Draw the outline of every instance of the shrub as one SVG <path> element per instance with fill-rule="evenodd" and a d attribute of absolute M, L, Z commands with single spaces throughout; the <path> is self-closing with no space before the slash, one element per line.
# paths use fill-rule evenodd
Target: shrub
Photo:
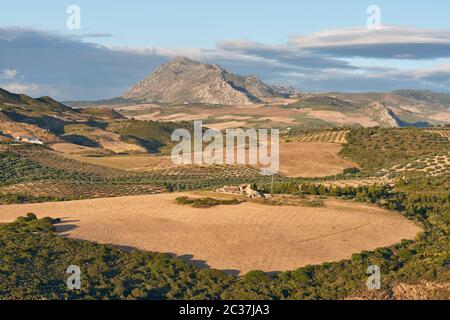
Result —
<path fill-rule="evenodd" d="M 353 168 L 348 168 L 344 169 L 343 173 L 346 174 L 356 174 L 360 172 L 360 169 L 355 167 L 351 167 Z"/>
<path fill-rule="evenodd" d="M 235 199 L 228 200 L 209 198 L 211 197 L 201 198 L 200 198 L 179 197 L 175 200 L 177 204 L 186 205 L 190 205 L 195 208 L 208 208 L 220 205 L 236 205 L 241 203 L 242 201 Z"/>

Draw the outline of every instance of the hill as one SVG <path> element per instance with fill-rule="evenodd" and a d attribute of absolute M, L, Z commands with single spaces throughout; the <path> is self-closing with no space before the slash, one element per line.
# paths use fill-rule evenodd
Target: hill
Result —
<path fill-rule="evenodd" d="M 50 97 L 46 96 L 35 99 L 23 94 L 16 94 L 12 93 L 0 88 L 0 106 L 2 110 L 21 109 L 22 111 L 35 112 L 42 112 L 65 113 L 63 112 L 75 113 L 76 111 L 69 107 L 55 100 Z"/>
<path fill-rule="evenodd" d="M 84 108 L 79 110 L 79 112 L 86 115 L 90 115 L 98 118 L 110 120 L 125 119 L 127 118 L 121 114 L 113 109 L 106 107 L 87 107 L 89 108 Z"/>
<path fill-rule="evenodd" d="M 385 93 L 377 92 L 355 93 L 340 93 L 336 92 L 324 93 L 316 93 L 302 94 L 296 102 L 290 104 L 288 107 L 313 111 L 312 113 L 319 111 L 323 112 L 326 111 L 338 112 L 344 117 L 352 114 L 356 114 L 367 119 L 367 124 L 371 123 L 373 125 L 377 124 L 383 127 L 425 127 L 431 125 L 442 125 L 450 122 L 450 94 L 438 93 L 427 91 L 401 90 Z M 366 127 L 371 125 L 362 125 Z"/>
<path fill-rule="evenodd" d="M 366 110 L 372 119 L 379 123 L 381 127 L 396 128 L 401 126 L 402 124 L 401 120 L 398 118 L 394 112 L 383 104 L 379 103 L 380 102 L 375 102 L 367 107 Z"/>
<path fill-rule="evenodd" d="M 54 134 L 50 132 L 35 125 L 31 124 L 13 121 L 9 116 L 0 110 L 0 134 L 11 139 L 21 137 L 27 137 L 36 138 L 41 141 L 45 143 L 51 143 L 58 142 L 59 138 Z M 8 141 L 8 139 L 1 139 L 5 141 Z"/>
<path fill-rule="evenodd" d="M 196 103 L 218 105 L 246 105 L 260 102 L 266 98 L 282 97 L 283 96 L 254 76 L 245 77 L 230 73 L 217 65 L 205 64 L 185 58 L 177 58 L 157 68 L 152 74 L 129 89 L 122 97 L 128 100 L 166 104 L 183 104 L 187 103 L 192 104 Z"/>

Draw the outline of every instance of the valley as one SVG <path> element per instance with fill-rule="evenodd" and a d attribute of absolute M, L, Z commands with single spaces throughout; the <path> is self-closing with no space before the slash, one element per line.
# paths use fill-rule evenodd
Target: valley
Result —
<path fill-rule="evenodd" d="M 103 101 L 60 103 L 48 97 L 36 98 L 0 90 L 0 243 L 8 245 L 0 249 L 0 258 L 7 262 L 0 276 L 0 296 L 43 299 L 68 297 L 60 283 L 65 274 L 60 265 L 70 261 L 70 252 L 78 249 L 77 262 L 85 268 L 87 287 L 79 297 L 123 299 L 171 298 L 240 299 L 341 299 L 368 295 L 365 285 L 367 265 L 381 265 L 386 282 L 383 291 L 386 295 L 399 287 L 418 286 L 418 276 L 435 284 L 427 295 L 449 298 L 439 290 L 448 280 L 448 227 L 450 158 L 449 96 L 432 92 L 405 90 L 382 93 L 311 93 L 283 90 L 266 84 L 256 77 L 232 74 L 219 66 L 179 58 L 160 66 L 155 72 L 126 91 L 122 97 Z M 280 129 L 279 170 L 274 176 L 261 175 L 262 166 L 248 163 L 208 164 L 175 164 L 170 157 L 173 149 L 172 133 L 179 128 L 192 135 L 195 130 L 193 120 L 202 120 L 201 133 L 210 128 L 224 132 L 228 129 Z M 25 280 L 31 267 L 39 283 L 55 283 L 54 291 L 10 287 L 16 270 Z M 205 203 L 215 203 L 210 207 L 196 207 L 177 203 L 179 197 L 206 197 Z M 223 194 L 216 190 L 239 190 L 244 187 L 252 189 L 254 198 L 239 193 Z M 253 151 L 245 144 L 245 156 Z M 33 269 L 30 264 L 49 267 Z M 58 252 L 40 256 L 39 252 Z"/>

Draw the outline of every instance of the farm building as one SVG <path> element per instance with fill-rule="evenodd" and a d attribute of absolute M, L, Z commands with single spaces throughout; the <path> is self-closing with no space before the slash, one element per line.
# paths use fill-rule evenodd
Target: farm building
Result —
<path fill-rule="evenodd" d="M 18 142 L 22 142 L 26 143 L 35 144 L 43 145 L 44 143 L 40 140 L 39 139 L 34 137 L 29 137 L 19 136 L 14 139 Z"/>
<path fill-rule="evenodd" d="M 227 194 L 232 194 L 245 196 L 249 198 L 269 198 L 272 196 L 269 194 L 265 194 L 255 190 L 253 190 L 250 184 L 242 184 L 238 186 L 225 186 L 222 188 L 217 190 L 217 192 Z"/>

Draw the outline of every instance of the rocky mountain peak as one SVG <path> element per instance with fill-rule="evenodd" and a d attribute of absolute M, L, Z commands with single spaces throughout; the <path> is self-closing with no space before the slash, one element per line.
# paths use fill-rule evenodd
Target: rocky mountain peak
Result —
<path fill-rule="evenodd" d="M 281 95 L 265 84 L 255 76 L 245 77 L 228 72 L 218 65 L 208 64 L 203 63 L 183 57 L 178 57 L 160 66 L 151 74 L 145 79 L 135 85 L 125 92 L 122 98 L 141 102 L 148 102 L 166 104 L 193 104 L 197 103 L 202 104 L 225 105 L 246 105 L 260 102 L 265 98 L 280 97 Z"/>

